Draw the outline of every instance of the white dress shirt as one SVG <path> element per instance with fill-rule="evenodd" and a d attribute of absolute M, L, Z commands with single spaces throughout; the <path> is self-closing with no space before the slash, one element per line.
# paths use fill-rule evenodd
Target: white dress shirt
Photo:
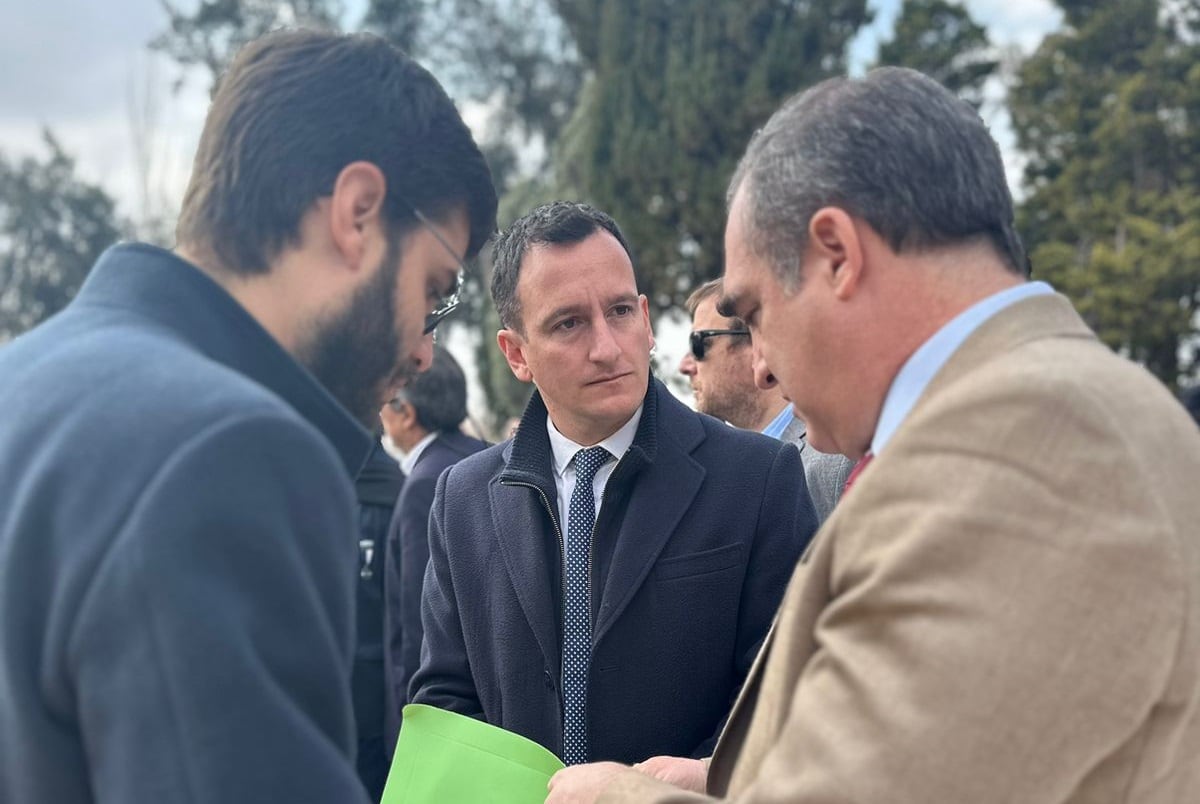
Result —
<path fill-rule="evenodd" d="M 585 448 L 560 433 L 547 415 L 547 429 L 552 450 L 552 466 L 556 489 L 560 527 L 565 541 L 569 505 L 576 481 L 574 457 L 578 451 Z M 605 486 L 619 460 L 632 445 L 643 409 L 640 405 L 631 418 L 619 429 L 607 438 L 594 445 L 603 447 L 614 457 L 598 469 L 593 480 L 595 511 L 594 516 L 598 515 Z"/>
<path fill-rule="evenodd" d="M 407 477 L 412 471 L 424 450 L 435 440 L 438 434 L 437 432 L 431 432 L 424 437 L 409 451 L 404 456 L 400 463 L 401 469 Z"/>

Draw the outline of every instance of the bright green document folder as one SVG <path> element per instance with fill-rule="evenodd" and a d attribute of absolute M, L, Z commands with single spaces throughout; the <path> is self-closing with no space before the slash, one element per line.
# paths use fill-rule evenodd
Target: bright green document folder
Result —
<path fill-rule="evenodd" d="M 472 804 L 477 801 L 492 804 L 531 804 L 545 801 L 549 778 L 564 765 L 554 754 L 531 740 L 476 719 L 425 705 L 411 704 L 404 707 L 402 725 L 381 804 Z"/>

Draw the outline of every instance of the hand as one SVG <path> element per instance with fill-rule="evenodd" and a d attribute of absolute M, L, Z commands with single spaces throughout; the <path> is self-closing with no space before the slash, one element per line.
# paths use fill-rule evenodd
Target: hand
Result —
<path fill-rule="evenodd" d="M 633 766 L 635 770 L 683 789 L 703 794 L 706 788 L 707 764 L 702 760 L 668 756 L 655 756 Z"/>
<path fill-rule="evenodd" d="M 550 780 L 548 786 L 550 793 L 545 804 L 592 804 L 609 784 L 614 776 L 628 767 L 612 761 L 577 765 L 558 771 Z"/>

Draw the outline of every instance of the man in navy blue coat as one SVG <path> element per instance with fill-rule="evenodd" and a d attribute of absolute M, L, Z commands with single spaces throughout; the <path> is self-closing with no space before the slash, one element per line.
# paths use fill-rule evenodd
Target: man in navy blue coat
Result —
<path fill-rule="evenodd" d="M 392 440 L 405 452 L 401 465 L 408 477 L 395 506 L 387 532 L 385 592 L 386 602 L 385 630 L 389 739 L 393 744 L 398 730 L 401 707 L 408 702 L 408 682 L 418 666 L 423 633 L 420 618 L 421 589 L 429 557 L 428 524 L 437 479 L 446 468 L 487 447 L 487 442 L 465 435 L 459 428 L 467 417 L 467 387 L 465 375 L 451 352 L 436 345 L 429 369 L 412 380 L 388 404 L 389 429 Z"/>
<path fill-rule="evenodd" d="M 0 799 L 25 804 L 73 802 L 366 802 L 354 765 L 354 724 L 350 687 L 358 548 L 352 480 L 371 444 L 363 426 L 402 380 L 430 360 L 427 316 L 455 286 L 464 256 L 476 252 L 494 225 L 495 197 L 485 162 L 449 99 L 429 74 L 379 38 L 292 31 L 250 43 L 221 79 L 200 142 L 172 253 L 146 245 L 117 246 L 104 254 L 74 301 L 59 315 L 0 349 Z"/>
<path fill-rule="evenodd" d="M 422 609 L 425 637 L 420 667 L 411 685 L 415 701 L 472 715 L 534 739 L 569 762 L 614 759 L 631 762 L 662 754 L 707 755 L 774 615 L 790 574 L 817 525 L 795 446 L 736 429 L 684 407 L 649 373 L 651 334 L 647 300 L 638 294 L 629 249 L 612 218 L 586 205 L 559 202 L 538 208 L 514 224 L 495 244 L 492 293 L 503 327 L 497 339 L 515 376 L 537 387 L 512 440 L 461 461 L 440 477 L 430 519 L 430 551 Z"/>

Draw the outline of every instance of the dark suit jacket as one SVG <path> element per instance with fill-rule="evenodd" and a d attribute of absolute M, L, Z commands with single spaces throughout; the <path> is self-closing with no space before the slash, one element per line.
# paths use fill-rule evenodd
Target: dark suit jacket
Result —
<path fill-rule="evenodd" d="M 657 754 L 705 754 L 747 672 L 781 598 L 788 576 L 816 526 L 796 447 L 691 412 L 652 379 L 633 445 L 621 458 L 607 484 L 593 542 L 593 646 L 588 695 L 590 759 L 632 762 Z M 411 683 L 415 701 L 474 715 L 535 740 L 561 756 L 562 718 L 560 680 L 562 555 L 552 523 L 558 518 L 544 403 L 536 393 L 526 410 L 514 440 L 465 459 L 440 477 L 430 520 L 431 557 L 426 576 L 422 612 L 425 634 L 421 667 Z"/>
<path fill-rule="evenodd" d="M 376 442 L 365 465 L 361 469 L 355 481 L 359 520 L 359 565 L 357 575 L 357 610 L 356 649 L 352 685 L 358 740 L 357 764 L 359 775 L 373 800 L 380 800 L 390 765 L 387 735 L 390 721 L 385 669 L 385 553 L 389 524 L 405 479 L 397 462 Z"/>
<path fill-rule="evenodd" d="M 408 701 L 408 684 L 419 663 L 423 631 L 420 618 L 421 589 L 429 556 L 428 533 L 429 512 L 433 503 L 437 479 L 444 470 L 467 456 L 486 448 L 487 443 L 456 431 L 440 432 L 420 455 L 395 506 L 387 536 L 387 573 L 385 585 L 387 604 L 387 686 L 390 694 L 389 719 L 389 734 L 393 742 L 399 727 L 399 711 Z"/>
<path fill-rule="evenodd" d="M 366 800 L 353 765 L 354 727 L 349 684 L 354 631 L 355 525 L 351 478 L 366 456 L 370 437 L 230 296 L 193 266 L 158 248 L 134 245 L 108 250 L 68 309 L 0 350 L 0 756 L 0 802 L 317 802 Z"/>

